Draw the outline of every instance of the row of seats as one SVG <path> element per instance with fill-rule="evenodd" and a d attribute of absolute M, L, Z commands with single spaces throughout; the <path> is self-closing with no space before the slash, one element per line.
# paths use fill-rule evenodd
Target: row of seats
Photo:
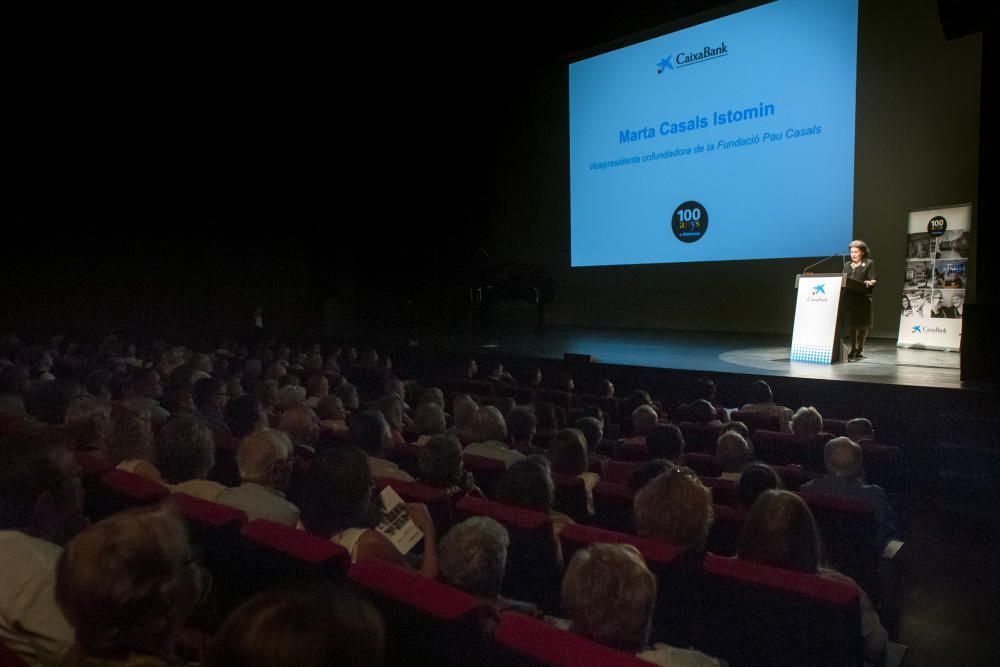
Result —
<path fill-rule="evenodd" d="M 593 662 L 597 655 L 601 664 L 644 664 L 634 659 L 528 617 L 503 614 L 492 637 L 480 632 L 490 608 L 471 596 L 407 570 L 374 560 L 351 565 L 346 551 L 331 542 L 266 520 L 247 521 L 244 512 L 177 492 L 170 496 L 186 520 L 192 540 L 215 579 L 216 594 L 226 610 L 257 591 L 293 582 L 348 579 L 373 599 L 387 620 L 387 664 L 467 664 L 475 660 L 503 664 L 577 664 Z M 685 550 L 620 532 L 579 524 L 566 527 L 559 538 L 565 558 L 595 542 L 632 544 L 639 549 L 658 578 L 661 596 L 656 609 L 654 637 L 677 644 L 688 645 L 738 664 L 861 664 L 858 597 L 854 588 L 816 577 L 710 555 L 693 571 Z M 505 596 L 533 601 L 557 614 L 560 576 L 549 516 L 477 498 L 463 498 L 454 505 L 454 521 L 477 515 L 490 516 L 506 526 L 511 536 Z M 99 477 L 98 484 L 119 508 L 159 502 L 171 494 L 163 487 L 143 477 L 112 469 Z M 415 483 L 380 480 L 391 485 L 406 499 L 439 504 L 447 494 Z"/>

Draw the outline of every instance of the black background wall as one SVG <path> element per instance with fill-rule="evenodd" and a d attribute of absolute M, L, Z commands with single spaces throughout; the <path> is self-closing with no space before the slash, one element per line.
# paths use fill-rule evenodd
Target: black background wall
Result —
<path fill-rule="evenodd" d="M 397 325 L 440 331 L 463 319 L 464 289 L 481 246 L 497 261 L 532 261 L 554 274 L 557 289 L 549 320 L 569 324 L 785 332 L 791 325 L 792 278 L 804 262 L 787 261 L 568 270 L 568 194 L 565 66 L 570 55 L 725 4 L 703 0 L 670 4 L 630 2 L 600 9 L 566 6 L 541 13 L 525 3 L 477 14 L 419 8 L 304 12 L 286 8 L 231 11 L 202 6 L 49 8 L 35 1 L 6 3 L 0 24 L 7 107 L 0 196 L 3 218 L 0 280 L 0 329 L 47 332 L 67 327 L 83 331 L 227 332 L 244 327 L 258 302 L 275 331 L 364 331 Z M 873 246 L 883 271 L 876 315 L 876 334 L 894 336 L 907 209 L 977 200 L 981 35 L 946 41 L 933 0 L 889 3 L 861 0 L 858 93 L 855 232 Z"/>

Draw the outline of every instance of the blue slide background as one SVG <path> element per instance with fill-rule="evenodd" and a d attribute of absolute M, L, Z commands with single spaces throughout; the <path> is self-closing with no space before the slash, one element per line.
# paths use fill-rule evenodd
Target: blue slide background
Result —
<path fill-rule="evenodd" d="M 822 256 L 843 250 L 852 234 L 857 40 L 857 0 L 781 0 L 569 65 L 569 103 L 572 266 L 584 266 Z M 782 140 L 593 170 L 591 164 L 670 150 L 758 136 L 766 132 L 782 135 Z M 706 235 L 695 243 L 681 243 L 671 231 L 671 216 L 679 203 L 695 199 L 708 210 L 709 223 Z M 681 52 L 696 52 L 726 43 L 726 56 L 657 74 L 657 62 Z M 711 113 L 757 107 L 760 102 L 775 105 L 775 115 L 724 125 L 712 125 Z M 709 119 L 707 128 L 675 134 L 660 135 L 660 123 L 686 121 L 699 115 Z M 655 128 L 655 138 L 620 144 L 619 131 Z M 794 138 L 785 137 L 787 130 L 808 128 L 821 125 L 822 133 Z"/>

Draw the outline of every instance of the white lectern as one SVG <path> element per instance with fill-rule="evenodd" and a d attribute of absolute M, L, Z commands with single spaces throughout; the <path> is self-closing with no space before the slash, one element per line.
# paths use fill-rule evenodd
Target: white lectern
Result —
<path fill-rule="evenodd" d="M 790 360 L 795 361 L 822 364 L 829 364 L 846 360 L 846 349 L 839 337 L 838 315 L 840 311 L 842 290 L 846 287 L 847 281 L 843 273 L 796 275 L 797 297 Z"/>

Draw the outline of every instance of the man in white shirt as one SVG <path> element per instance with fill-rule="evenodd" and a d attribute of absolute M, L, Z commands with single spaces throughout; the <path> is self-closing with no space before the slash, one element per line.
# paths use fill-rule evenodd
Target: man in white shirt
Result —
<path fill-rule="evenodd" d="M 2 557 L 0 572 L 0 639 L 30 665 L 48 665 L 58 663 L 74 642 L 75 634 L 55 601 L 56 564 L 63 550 L 56 541 L 64 542 L 86 524 L 82 516 L 83 495 L 79 468 L 74 457 L 65 447 L 52 445 L 47 429 L 25 428 L 5 436 L 0 443 L 0 553 Z"/>

